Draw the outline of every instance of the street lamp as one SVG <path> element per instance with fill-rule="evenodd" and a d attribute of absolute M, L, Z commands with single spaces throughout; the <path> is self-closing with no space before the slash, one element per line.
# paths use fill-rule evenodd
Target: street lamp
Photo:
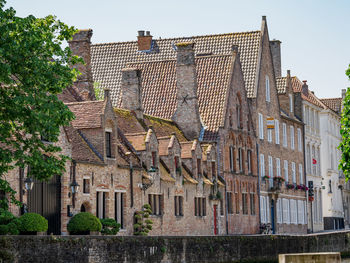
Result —
<path fill-rule="evenodd" d="M 27 177 L 24 182 L 25 183 L 25 187 L 26 191 L 32 190 L 34 183 L 32 178 L 31 177 Z"/>
<path fill-rule="evenodd" d="M 73 181 L 70 186 L 71 188 L 72 194 L 76 194 L 78 192 L 79 188 L 80 185 L 75 181 Z"/>

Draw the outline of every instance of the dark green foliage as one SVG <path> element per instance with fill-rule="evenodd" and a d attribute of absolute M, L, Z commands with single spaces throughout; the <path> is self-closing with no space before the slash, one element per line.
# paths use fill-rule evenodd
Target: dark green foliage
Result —
<path fill-rule="evenodd" d="M 150 214 L 152 213 L 151 206 L 148 204 L 146 204 L 142 207 L 144 208 L 140 211 L 136 211 L 134 217 L 136 222 L 134 225 L 134 235 L 138 235 L 147 236 L 150 230 L 152 230 L 152 226 L 153 222 L 149 219 L 148 219 Z"/>
<path fill-rule="evenodd" d="M 9 223 L 14 219 L 15 219 L 15 216 L 10 212 L 4 209 L 0 208 L 0 225 L 5 225 Z"/>
<path fill-rule="evenodd" d="M 342 154 L 339 166 L 339 169 L 342 170 L 347 180 L 348 179 L 350 178 L 350 136 L 349 138 L 350 130 L 350 90 L 348 87 L 345 98 L 343 102 L 343 108 L 341 118 L 341 127 L 340 131 L 342 138 L 339 148 L 341 150 Z M 350 64 L 347 70 L 346 69 L 346 74 L 350 80 Z"/>
<path fill-rule="evenodd" d="M 96 231 L 100 232 L 102 228 L 102 225 L 100 221 L 97 217 L 90 213 L 86 212 L 81 212 L 72 217 L 67 226 L 68 230 L 71 234 L 77 234 L 92 231 Z"/>
<path fill-rule="evenodd" d="M 115 219 L 109 218 L 105 218 L 107 219 L 100 219 L 101 225 L 102 223 L 102 228 L 101 233 L 104 235 L 116 235 L 119 231 L 121 225 L 114 220 Z"/>
<path fill-rule="evenodd" d="M 20 220 L 17 218 L 10 212 L 6 210 L 2 209 L 0 209 L 0 235 L 6 235 L 8 234 L 13 235 L 17 235 L 19 234 Z"/>
<path fill-rule="evenodd" d="M 8 226 L 6 225 L 0 225 L 0 235 L 4 235 L 8 234 Z"/>
<path fill-rule="evenodd" d="M 48 221 L 42 216 L 36 213 L 25 213 L 19 218 L 20 224 L 19 229 L 21 233 L 32 232 L 43 232 L 47 231 L 48 227 Z"/>
<path fill-rule="evenodd" d="M 43 143 L 41 136 L 52 142 L 57 142 L 60 131 L 60 127 L 68 125 L 73 118 L 73 113 L 57 97 L 66 87 L 71 86 L 79 71 L 70 67 L 82 60 L 73 55 L 68 47 L 62 48 L 63 44 L 70 39 L 76 31 L 73 27 L 69 27 L 51 15 L 44 18 L 36 18 L 31 15 L 23 18 L 16 16 L 16 11 L 12 8 L 5 9 L 6 0 L 0 0 L 0 99 L 0 159 L 0 189 L 6 192 L 11 203 L 19 204 L 15 197 L 15 191 L 11 187 L 5 176 L 8 172 L 16 167 L 31 167 L 30 176 L 42 180 L 50 178 L 54 174 L 62 175 L 68 157 L 60 154 L 61 148 L 54 144 Z M 0 205 L 6 208 L 8 207 L 8 200 L 4 199 Z"/>

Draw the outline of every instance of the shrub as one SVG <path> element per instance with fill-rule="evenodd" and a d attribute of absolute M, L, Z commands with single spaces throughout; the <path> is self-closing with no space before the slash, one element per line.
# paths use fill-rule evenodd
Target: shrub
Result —
<path fill-rule="evenodd" d="M 7 210 L 0 208 L 0 225 L 5 225 L 9 223 L 14 219 L 15 219 L 15 217 L 12 213 Z"/>
<path fill-rule="evenodd" d="M 134 235 L 140 235 L 147 236 L 150 230 L 152 230 L 152 224 L 153 224 L 152 220 L 148 219 L 149 215 L 152 213 L 151 206 L 148 204 L 146 204 L 142 207 L 144 208 L 140 211 L 136 211 L 134 217 L 134 218 L 136 222 L 134 225 Z"/>
<path fill-rule="evenodd" d="M 19 227 L 20 232 L 24 233 L 29 232 L 43 232 L 47 231 L 48 227 L 48 222 L 45 218 L 40 215 L 36 213 L 24 213 L 19 219 L 20 222 Z"/>
<path fill-rule="evenodd" d="M 71 234 L 84 234 L 90 231 L 96 231 L 100 232 L 102 228 L 102 226 L 100 220 L 95 216 L 90 213 L 86 212 L 81 212 L 72 217 L 67 226 L 68 230 Z"/>
<path fill-rule="evenodd" d="M 121 225 L 114 220 L 115 219 L 109 218 L 105 218 L 107 219 L 100 219 L 101 225 L 102 223 L 102 228 L 101 233 L 104 235 L 116 235 L 119 231 Z"/>
<path fill-rule="evenodd" d="M 13 235 L 19 235 L 20 233 L 20 229 L 21 221 L 17 218 L 16 218 L 10 222 L 7 226 L 8 226 L 8 234 Z"/>
<path fill-rule="evenodd" d="M 8 232 L 8 226 L 6 225 L 0 225 L 0 235 L 4 235 L 8 234 L 9 230 Z"/>

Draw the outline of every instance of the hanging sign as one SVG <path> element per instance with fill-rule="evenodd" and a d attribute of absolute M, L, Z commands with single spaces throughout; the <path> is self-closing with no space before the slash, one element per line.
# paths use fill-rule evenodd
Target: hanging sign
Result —
<path fill-rule="evenodd" d="M 275 123 L 274 118 L 270 117 L 267 117 L 267 129 L 274 129 Z"/>

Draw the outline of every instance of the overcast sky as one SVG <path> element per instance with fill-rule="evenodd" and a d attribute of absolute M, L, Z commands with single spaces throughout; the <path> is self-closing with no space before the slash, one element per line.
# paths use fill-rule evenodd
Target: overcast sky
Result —
<path fill-rule="evenodd" d="M 345 75 L 345 70 L 350 62 L 350 1 L 344 0 L 234 0 L 199 1 L 192 0 L 122 0 L 62 0 L 58 1 L 42 0 L 8 0 L 7 5 L 16 8 L 18 16 L 26 16 L 32 14 L 37 17 L 43 17 L 49 14 L 56 15 L 61 21 L 81 29 L 92 28 L 94 32 L 92 42 L 97 43 L 128 41 L 136 40 L 137 30 L 149 30 L 155 38 L 161 38 L 224 33 L 260 30 L 262 15 L 266 15 L 270 39 L 277 39 L 282 41 L 282 71 L 285 76 L 287 68 L 301 80 L 308 80 L 309 86 L 319 98 L 332 97 L 340 97 L 342 88 L 347 88 L 350 84 Z"/>

